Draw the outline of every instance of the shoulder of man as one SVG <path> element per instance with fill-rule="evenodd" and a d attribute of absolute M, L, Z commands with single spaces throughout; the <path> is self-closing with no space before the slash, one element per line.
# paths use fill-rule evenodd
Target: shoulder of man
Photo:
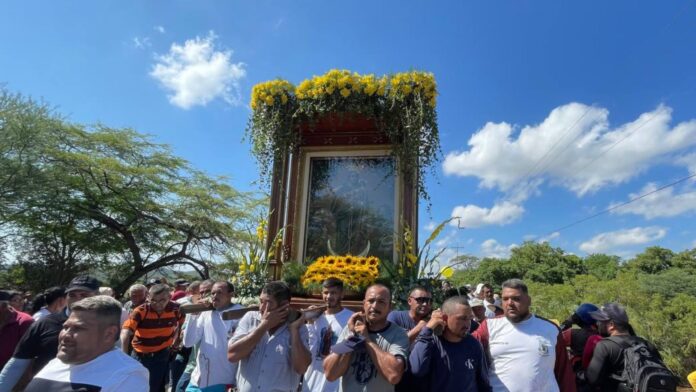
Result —
<path fill-rule="evenodd" d="M 561 334 L 561 330 L 559 326 L 551 320 L 541 316 L 535 315 L 531 316 L 545 323 L 540 323 L 540 325 L 543 325 L 551 328 Z"/>

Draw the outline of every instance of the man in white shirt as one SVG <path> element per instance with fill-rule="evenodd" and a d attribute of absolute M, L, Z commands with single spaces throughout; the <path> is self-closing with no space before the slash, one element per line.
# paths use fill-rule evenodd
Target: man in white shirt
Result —
<path fill-rule="evenodd" d="M 58 352 L 56 358 L 52 360 L 34 377 L 25 390 L 29 392 L 95 391 L 108 392 L 126 391 L 131 392 L 148 392 L 148 372 L 141 364 L 114 347 L 120 333 L 121 304 L 110 296 L 97 296 L 87 298 L 72 304 L 70 314 L 59 335 Z"/>
<path fill-rule="evenodd" d="M 502 284 L 502 301 L 505 317 L 487 318 L 473 334 L 480 342 L 489 358 L 490 368 L 490 384 L 494 392 L 535 392 L 539 391 L 550 392 L 575 392 L 575 379 L 570 367 L 560 329 L 550 321 L 539 317 L 530 313 L 531 298 L 526 285 L 520 279 L 510 279 Z"/>
<path fill-rule="evenodd" d="M 184 331 L 183 344 L 187 347 L 192 347 L 199 344 L 196 360 L 196 364 L 186 391 L 193 392 L 226 391 L 229 386 L 234 385 L 237 368 L 237 363 L 231 364 L 227 359 L 227 343 L 234 333 L 238 320 L 222 320 L 222 312 L 227 310 L 240 309 L 240 305 L 230 303 L 235 291 L 231 283 L 224 281 L 218 281 L 212 287 L 211 293 L 212 297 L 212 304 L 215 310 L 188 315 L 187 323 Z"/>
<path fill-rule="evenodd" d="M 298 388 L 301 375 L 305 373 L 312 359 L 308 348 L 308 335 L 304 316 L 300 316 L 296 321 L 289 322 L 291 291 L 285 282 L 277 281 L 266 283 L 261 292 L 259 311 L 248 312 L 241 319 L 228 347 L 228 359 L 232 362 L 239 362 L 237 385 L 239 392 L 255 392 L 294 391 Z"/>
<path fill-rule="evenodd" d="M 310 350 L 312 357 L 312 362 L 304 376 L 303 392 L 334 392 L 338 391 L 340 384 L 337 380 L 332 382 L 327 381 L 323 369 L 323 359 L 329 355 L 331 346 L 336 344 L 338 337 L 345 326 L 353 312 L 342 306 L 343 288 L 343 282 L 336 278 L 327 278 L 322 285 L 322 298 L 327 307 L 324 313 L 312 324 L 307 325 L 309 333 Z"/>

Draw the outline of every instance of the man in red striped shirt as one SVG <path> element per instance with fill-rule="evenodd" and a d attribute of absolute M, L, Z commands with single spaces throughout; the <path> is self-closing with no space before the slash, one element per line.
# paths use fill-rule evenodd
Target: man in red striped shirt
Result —
<path fill-rule="evenodd" d="M 185 317 L 179 312 L 179 304 L 172 301 L 168 286 L 160 283 L 151 287 L 148 294 L 148 301 L 134 309 L 129 318 L 123 325 L 121 335 L 122 348 L 124 352 L 129 353 L 132 345 L 133 352 L 132 356 L 143 364 L 148 370 L 150 374 L 150 392 L 164 392 L 167 374 L 169 367 L 170 349 L 179 338 L 180 329 Z"/>

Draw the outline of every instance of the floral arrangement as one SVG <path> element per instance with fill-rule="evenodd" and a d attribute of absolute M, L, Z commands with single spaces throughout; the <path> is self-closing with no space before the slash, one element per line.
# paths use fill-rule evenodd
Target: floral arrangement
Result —
<path fill-rule="evenodd" d="M 373 283 L 378 278 L 380 261 L 377 257 L 372 256 L 368 257 L 360 257 L 349 255 L 344 256 L 322 256 L 309 265 L 301 280 L 303 287 L 309 289 L 320 286 L 325 279 L 332 277 L 342 280 L 347 288 L 357 290 L 361 290 Z"/>
<path fill-rule="evenodd" d="M 299 127 L 303 124 L 313 124 L 324 115 L 357 113 L 373 120 L 389 139 L 392 145 L 392 153 L 402 174 L 417 181 L 419 195 L 429 200 L 424 184 L 425 168 L 433 166 L 439 158 L 440 150 L 436 111 L 437 86 L 432 73 L 413 71 L 378 77 L 374 75 L 361 75 L 350 71 L 333 69 L 322 75 L 305 80 L 296 87 L 288 81 L 279 79 L 257 84 L 252 88 L 251 103 L 252 113 L 247 129 L 247 134 L 252 143 L 252 151 L 258 160 L 263 181 L 267 183 L 272 173 L 272 165 L 297 146 L 300 140 Z"/>
<path fill-rule="evenodd" d="M 275 237 L 270 248 L 266 250 L 266 243 L 268 239 L 267 222 L 265 219 L 261 219 L 255 231 L 249 230 L 247 241 L 240 241 L 239 243 L 244 245 L 231 257 L 234 261 L 234 269 L 231 274 L 230 280 L 235 287 L 237 297 L 246 298 L 257 298 L 262 288 L 269 280 L 268 276 L 269 262 L 274 257 L 275 251 L 282 240 L 282 229 Z"/>
<path fill-rule="evenodd" d="M 448 270 L 439 267 L 438 259 L 445 250 L 444 248 L 431 253 L 431 245 L 439 236 L 449 222 L 457 218 L 450 218 L 440 223 L 426 240 L 422 248 L 418 252 L 414 239 L 412 230 L 406 223 L 402 223 L 403 227 L 402 235 L 396 237 L 397 260 L 391 263 L 383 263 L 384 273 L 392 288 L 392 295 L 397 306 L 402 306 L 407 303 L 408 294 L 412 287 L 418 285 L 428 288 L 433 295 L 437 303 L 441 303 L 442 298 L 438 298 L 442 293 L 440 288 L 443 277 L 443 272 Z"/>

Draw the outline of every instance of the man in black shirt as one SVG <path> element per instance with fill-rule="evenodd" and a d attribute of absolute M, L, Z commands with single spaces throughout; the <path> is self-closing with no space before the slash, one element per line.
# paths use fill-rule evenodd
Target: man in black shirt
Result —
<path fill-rule="evenodd" d="M 587 382 L 592 386 L 603 392 L 612 392 L 619 391 L 619 381 L 615 378 L 620 378 L 624 369 L 623 347 L 639 341 L 645 342 L 650 350 L 657 354 L 656 348 L 635 335 L 629 323 L 628 315 L 623 307 L 616 303 L 608 303 L 599 310 L 589 313 L 597 322 L 599 333 L 606 338 L 598 342 L 594 350 L 591 361 L 585 373 Z"/>
<path fill-rule="evenodd" d="M 68 319 L 69 309 L 72 304 L 84 298 L 90 297 L 98 294 L 100 283 L 97 279 L 89 276 L 78 276 L 72 280 L 66 290 L 67 300 L 67 308 L 63 311 L 46 316 L 35 322 L 31 326 L 19 342 L 11 359 L 3 369 L 0 378 L 0 392 L 9 391 L 14 387 L 30 365 L 32 366 L 32 375 L 37 373 L 51 360 L 56 357 L 58 346 L 58 335 L 62 328 L 64 322 Z"/>

